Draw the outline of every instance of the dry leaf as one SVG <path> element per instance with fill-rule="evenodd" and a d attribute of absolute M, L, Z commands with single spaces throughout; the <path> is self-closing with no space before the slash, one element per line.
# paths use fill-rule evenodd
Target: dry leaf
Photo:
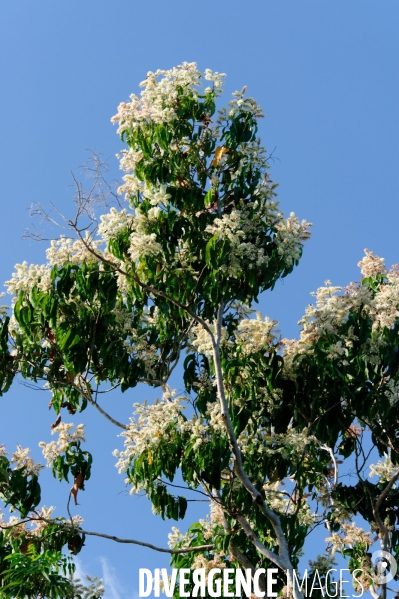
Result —
<path fill-rule="evenodd" d="M 60 424 L 61 420 L 61 414 L 59 414 L 55 422 L 51 425 L 51 429 L 54 429 L 55 428 Z"/>
<path fill-rule="evenodd" d="M 78 505 L 77 501 L 77 497 L 79 489 L 83 486 L 84 478 L 84 476 L 79 472 L 75 477 L 73 486 L 70 491 L 74 498 L 74 501 L 75 505 Z"/>
<path fill-rule="evenodd" d="M 218 146 L 215 151 L 214 159 L 212 161 L 211 165 L 213 166 L 217 166 L 221 159 L 224 154 L 228 153 L 228 150 L 223 146 Z"/>

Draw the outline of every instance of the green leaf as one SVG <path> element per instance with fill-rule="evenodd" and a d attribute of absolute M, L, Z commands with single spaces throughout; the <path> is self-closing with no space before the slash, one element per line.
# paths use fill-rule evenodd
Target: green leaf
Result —
<path fill-rule="evenodd" d="M 69 349 L 75 345 L 80 342 L 80 336 L 76 333 L 75 333 L 73 329 L 69 329 L 61 338 L 60 343 L 59 341 L 59 346 L 62 352 L 63 351 Z"/>
<path fill-rule="evenodd" d="M 212 187 L 206 194 L 204 198 L 204 206 L 207 207 L 208 207 L 213 203 L 214 199 L 214 190 Z"/>

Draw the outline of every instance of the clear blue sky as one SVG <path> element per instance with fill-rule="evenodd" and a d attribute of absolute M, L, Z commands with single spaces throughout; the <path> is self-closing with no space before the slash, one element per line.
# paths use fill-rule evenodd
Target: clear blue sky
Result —
<path fill-rule="evenodd" d="M 1 248 L 0 281 L 8 279 L 17 261 L 43 262 L 45 247 L 21 240 L 23 229 L 29 225 L 28 207 L 39 200 L 44 206 L 52 201 L 65 211 L 71 210 L 70 172 L 84 162 L 88 148 L 109 156 L 113 176 L 119 176 L 115 154 L 122 146 L 109 119 L 150 70 L 169 68 L 184 61 L 197 61 L 201 69 L 208 68 L 227 73 L 227 93 L 245 85 L 262 106 L 266 116 L 260 129 L 265 146 L 277 157 L 270 172 L 278 183 L 282 209 L 314 222 L 312 240 L 307 244 L 301 266 L 260 303 L 264 313 L 279 320 L 285 337 L 297 335 L 296 323 L 310 299 L 309 293 L 330 278 L 337 285 L 358 279 L 357 263 L 366 247 L 385 257 L 388 264 L 399 261 L 398 224 L 399 220 L 398 173 L 399 149 L 399 5 L 397 0 L 228 0 L 194 2 L 189 0 L 84 0 L 18 0 L 3 2 L 0 6 L 0 154 Z M 89 446 L 98 451 L 92 480 L 81 497 L 80 511 L 88 529 L 137 538 L 164 545 L 170 525 L 153 517 L 146 499 L 127 497 L 110 451 L 119 444 L 111 425 L 92 414 L 86 414 Z M 168 560 L 138 548 L 118 546 L 106 541 L 90 539 L 81 555 L 82 567 L 89 573 L 113 571 L 118 587 L 109 586 L 107 599 L 133 597 L 138 588 L 138 567 L 166 567 Z M 36 449 L 38 440 L 50 440 L 49 427 L 53 417 L 47 410 L 48 395 L 17 386 L 1 400 L 0 441 L 12 450 L 17 442 Z M 127 419 L 133 402 L 148 396 L 144 388 L 116 397 L 105 406 L 117 417 Z M 49 491 L 43 500 L 63 513 L 69 488 L 47 478 Z M 309 557 L 315 557 L 318 547 L 308 547 Z"/>

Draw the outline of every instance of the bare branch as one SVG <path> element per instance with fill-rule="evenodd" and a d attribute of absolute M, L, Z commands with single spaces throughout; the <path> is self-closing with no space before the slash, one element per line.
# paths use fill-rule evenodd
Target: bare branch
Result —
<path fill-rule="evenodd" d="M 140 546 L 149 548 L 155 551 L 164 553 L 173 554 L 182 554 L 198 552 L 203 551 L 208 551 L 214 548 L 214 544 L 200 545 L 200 546 L 177 549 L 172 549 L 162 548 L 149 543 L 144 542 L 133 539 L 123 539 L 112 535 L 108 535 L 104 533 L 93 532 L 75 528 L 79 534 L 84 534 L 90 536 L 95 536 L 106 539 L 111 540 L 118 543 L 139 545 Z"/>
<path fill-rule="evenodd" d="M 65 524 L 54 521 L 45 520 L 46 522 L 59 524 L 62 529 L 74 530 L 78 533 L 90 536 L 94 536 L 114 541 L 115 542 L 123 544 L 131 544 L 149 548 L 155 551 L 170 554 L 183 554 L 204 551 L 208 551 L 214 548 L 214 544 L 199 545 L 199 546 L 176 549 L 161 548 L 152 544 L 134 539 L 126 539 L 120 538 L 114 535 L 108 535 L 108 534 L 91 531 L 87 531 L 68 524 Z"/>
<path fill-rule="evenodd" d="M 248 538 L 253 544 L 258 551 L 265 557 L 284 571 L 288 568 L 285 563 L 278 555 L 268 549 L 260 540 L 254 531 L 245 517 L 239 514 L 235 514 L 234 516 L 241 525 L 244 532 Z"/>
<path fill-rule="evenodd" d="M 232 449 L 235 459 L 234 470 L 244 487 L 249 493 L 258 507 L 271 524 L 276 535 L 279 549 L 279 554 L 277 555 L 266 548 L 256 535 L 246 520 L 241 516 L 235 516 L 242 526 L 245 533 L 260 553 L 269 559 L 275 564 L 287 573 L 288 582 L 292 587 L 295 599 L 302 598 L 302 593 L 294 581 L 292 574 L 293 570 L 286 538 L 282 528 L 279 516 L 267 506 L 261 494 L 250 480 L 244 468 L 240 449 L 231 423 L 224 385 L 220 354 L 221 329 L 224 306 L 222 302 L 219 307 L 216 323 L 216 335 L 209 332 L 213 348 L 213 354 L 217 386 L 218 393 L 221 409 L 221 415 Z"/>
<path fill-rule="evenodd" d="M 329 453 L 334 466 L 334 480 L 333 484 L 331 488 L 333 489 L 337 486 L 338 480 L 338 467 L 336 458 L 333 451 L 329 446 L 325 445 L 320 445 L 321 449 L 323 449 Z"/>
<path fill-rule="evenodd" d="M 69 524 L 55 520 L 50 520 L 42 517 L 36 513 L 34 517 L 30 517 L 15 524 L 10 525 L 0 524 L 0 529 L 4 530 L 14 528 L 28 522 L 34 522 L 43 521 L 48 524 L 57 525 L 62 529 L 76 532 L 80 534 L 108 539 L 118 543 L 127 544 L 131 544 L 149 548 L 155 551 L 170 554 L 183 554 L 204 551 L 208 551 L 214 548 L 214 544 L 199 545 L 199 546 L 176 549 L 171 549 L 159 547 L 149 543 L 133 539 L 123 539 L 113 535 L 91 531 L 87 531 Z"/>
<path fill-rule="evenodd" d="M 112 423 L 120 428 L 127 430 L 128 426 L 124 424 L 121 423 L 108 414 L 98 403 L 93 400 L 89 394 L 88 395 L 87 393 L 86 398 L 90 404 L 94 406 L 104 417 Z"/>

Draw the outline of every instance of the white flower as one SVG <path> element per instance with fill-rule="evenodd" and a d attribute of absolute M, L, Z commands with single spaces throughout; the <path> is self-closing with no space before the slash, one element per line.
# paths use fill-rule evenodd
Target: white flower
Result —
<path fill-rule="evenodd" d="M 374 330 L 386 328 L 391 328 L 399 317 L 399 269 L 395 266 L 387 273 L 385 284 L 381 285 L 370 305 L 369 312 L 370 316 L 374 322 L 373 328 Z"/>
<path fill-rule="evenodd" d="M 186 539 L 186 536 L 182 534 L 178 528 L 174 526 L 172 528 L 172 532 L 168 534 L 168 545 L 171 549 L 175 548 L 178 544 Z"/>
<path fill-rule="evenodd" d="M 52 430 L 52 434 L 58 434 L 59 436 L 57 441 L 51 441 L 50 443 L 40 442 L 38 446 L 42 448 L 43 455 L 47 461 L 47 466 L 51 467 L 53 463 L 61 454 L 65 452 L 70 443 L 79 441 L 84 442 L 85 440 L 84 424 L 79 424 L 74 432 L 70 432 L 75 426 L 71 423 L 62 423 L 62 422 Z"/>
<path fill-rule="evenodd" d="M 143 454 L 151 464 L 153 454 L 161 443 L 167 443 L 171 435 L 189 435 L 190 442 L 193 441 L 194 451 L 204 443 L 208 443 L 215 432 L 224 433 L 224 421 L 221 416 L 219 403 L 207 404 L 207 422 L 194 416 L 191 420 L 184 418 L 182 413 L 188 400 L 185 396 L 176 396 L 176 391 L 166 388 L 161 400 L 151 405 L 145 404 L 134 404 L 135 410 L 130 420 L 127 431 L 122 432 L 120 436 L 124 438 L 124 451 L 114 450 L 113 455 L 118 458 L 116 465 L 119 473 L 126 472 L 133 460 Z M 131 493 L 138 493 L 144 487 L 144 483 L 136 486 L 132 486 Z M 127 484 L 131 484 L 131 480 L 127 479 Z"/>
<path fill-rule="evenodd" d="M 130 102 L 124 102 L 119 105 L 117 114 L 111 118 L 111 122 L 119 124 L 118 135 L 127 130 L 136 128 L 139 123 L 152 123 L 161 124 L 173 121 L 177 117 L 176 109 L 181 96 L 198 97 L 197 87 L 201 81 L 202 75 L 197 69 L 196 63 L 189 63 L 185 62 L 180 65 L 169 70 L 159 70 L 155 72 L 148 72 L 146 79 L 140 85 L 143 89 L 140 98 L 133 93 L 130 97 Z M 221 93 L 223 74 L 214 73 L 207 68 L 204 79 L 213 81 L 215 92 Z"/>
<path fill-rule="evenodd" d="M 158 206 L 154 206 L 156 207 L 152 207 L 148 212 L 148 217 L 149 221 L 153 221 L 157 220 L 161 211 L 160 207 Z"/>
<path fill-rule="evenodd" d="M 12 455 L 11 463 L 16 464 L 15 469 L 19 470 L 20 469 L 25 468 L 28 473 L 31 472 L 37 475 L 43 467 L 43 465 L 39 463 L 35 463 L 33 459 L 29 457 L 30 449 L 28 448 L 23 449 L 21 445 L 17 445 L 17 449 Z"/>
<path fill-rule="evenodd" d="M 33 520 L 33 527 L 29 530 L 29 534 L 35 536 L 40 536 L 43 530 L 47 527 L 49 523 L 47 521 L 52 519 L 52 515 L 56 507 L 52 506 L 48 507 L 44 506 L 39 510 L 34 513 L 33 512 L 31 516 Z"/>
<path fill-rule="evenodd" d="M 118 459 L 116 466 L 120 474 L 124 472 L 134 458 L 142 453 L 158 446 L 161 441 L 167 439 L 169 434 L 170 425 L 174 424 L 182 430 L 186 426 L 185 421 L 180 412 L 186 408 L 182 403 L 187 401 L 185 397 L 174 397 L 175 393 L 167 390 L 161 401 L 151 405 L 134 403 L 135 410 L 134 415 L 130 420 L 127 431 L 120 434 L 124 439 L 125 450 L 120 452 L 116 449 L 113 453 Z"/>
<path fill-rule="evenodd" d="M 388 455 L 386 458 L 387 459 L 378 461 L 377 464 L 370 464 L 370 472 L 369 476 L 371 477 L 378 476 L 381 482 L 387 482 L 392 479 L 394 475 L 398 472 L 398 466 L 393 465 L 391 460 Z"/>
<path fill-rule="evenodd" d="M 358 264 L 364 277 L 374 276 L 378 274 L 386 273 L 386 268 L 384 264 L 384 259 L 374 255 L 374 253 L 365 248 L 365 256 Z"/>
<path fill-rule="evenodd" d="M 232 249 L 229 258 L 229 263 L 226 267 L 222 267 L 230 276 L 237 277 L 243 269 L 252 268 L 268 263 L 268 257 L 261 246 L 262 242 L 262 238 L 265 234 L 265 224 L 261 217 L 255 218 L 249 214 L 246 210 L 233 209 L 230 214 L 223 214 L 221 218 L 215 218 L 212 224 L 207 226 L 205 231 L 221 240 L 225 239 L 229 241 Z"/>
<path fill-rule="evenodd" d="M 134 218 L 132 214 L 127 213 L 126 208 L 118 212 L 113 206 L 109 213 L 101 216 L 101 222 L 98 228 L 98 233 L 107 244 L 112 239 L 117 237 L 119 233 L 123 232 L 123 231 L 132 227 Z"/>
<path fill-rule="evenodd" d="M 5 282 L 5 286 L 7 287 L 8 293 L 15 296 L 20 292 L 29 292 L 33 287 L 37 287 L 43 291 L 47 291 L 51 288 L 50 267 L 49 265 L 36 265 L 32 264 L 28 266 L 28 264 L 25 260 L 23 263 L 15 265 L 15 270 L 10 280 Z"/>
<path fill-rule="evenodd" d="M 157 206 L 161 204 L 167 206 L 169 202 L 169 198 L 172 196 L 166 191 L 166 186 L 161 185 L 157 188 L 150 189 L 146 187 L 143 191 L 143 197 L 149 200 L 152 206 Z"/>
<path fill-rule="evenodd" d="M 141 234 L 134 231 L 130 236 L 130 246 L 128 252 L 134 262 L 138 261 L 144 256 L 158 256 L 162 254 L 162 248 L 161 244 L 157 242 L 157 238 L 155 233 L 147 234 Z"/>
<path fill-rule="evenodd" d="M 90 234 L 86 231 L 84 240 L 67 238 L 62 234 L 59 239 L 51 241 L 51 246 L 45 251 L 49 266 L 60 265 L 68 263 L 80 264 L 84 262 L 98 262 L 99 257 L 95 256 L 93 252 L 101 256 L 102 254 L 99 248 L 101 244 L 101 240 L 94 240 Z"/>
<path fill-rule="evenodd" d="M 305 220 L 300 221 L 292 211 L 289 217 L 285 220 L 280 221 L 277 225 L 278 233 L 275 237 L 275 241 L 277 245 L 278 251 L 284 258 L 286 263 L 290 266 L 294 261 L 299 259 L 301 255 L 301 249 L 303 242 L 310 238 L 310 228 L 312 224 Z"/>
<path fill-rule="evenodd" d="M 237 340 L 243 347 L 244 353 L 258 352 L 264 349 L 274 341 L 278 332 L 276 328 L 277 322 L 266 317 L 262 321 L 262 316 L 260 312 L 256 312 L 256 319 L 245 319 L 240 321 L 235 336 Z"/>
<path fill-rule="evenodd" d="M 333 555 L 337 551 L 342 551 L 347 546 L 352 547 L 356 544 L 360 544 L 368 546 L 372 545 L 371 534 L 365 532 L 361 527 L 357 527 L 355 523 L 350 524 L 344 523 L 341 525 L 342 531 L 340 535 L 335 533 L 330 537 L 328 537 L 325 541 L 332 544 L 332 551 Z"/>

